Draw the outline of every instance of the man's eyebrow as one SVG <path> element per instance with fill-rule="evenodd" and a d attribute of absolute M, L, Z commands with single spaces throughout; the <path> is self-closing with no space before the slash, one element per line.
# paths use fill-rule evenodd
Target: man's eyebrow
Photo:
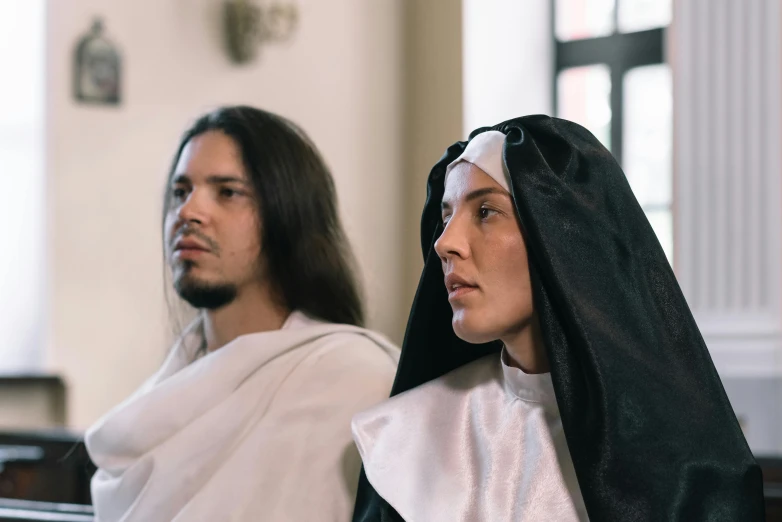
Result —
<path fill-rule="evenodd" d="M 485 188 L 477 189 L 467 194 L 464 199 L 465 203 L 490 194 L 506 195 L 510 196 L 507 192 L 500 188 L 490 187 Z M 441 203 L 441 210 L 447 210 L 451 209 L 451 205 L 449 201 L 443 200 Z"/>
<path fill-rule="evenodd" d="M 248 185 L 249 183 L 246 179 L 232 175 L 219 175 L 215 174 L 207 177 L 207 183 L 214 185 L 229 183 L 235 183 L 244 185 Z M 187 184 L 192 183 L 190 176 L 186 173 L 181 173 L 174 176 L 172 180 L 172 184 Z"/>
<path fill-rule="evenodd" d="M 212 184 L 237 183 L 240 184 L 245 185 L 249 184 L 247 180 L 243 178 L 237 176 L 229 175 L 210 175 L 207 179 L 207 183 Z"/>

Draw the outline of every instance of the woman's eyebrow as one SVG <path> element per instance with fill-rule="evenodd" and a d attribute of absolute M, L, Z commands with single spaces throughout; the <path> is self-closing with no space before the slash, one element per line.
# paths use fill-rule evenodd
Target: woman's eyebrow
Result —
<path fill-rule="evenodd" d="M 468 202 L 486 195 L 492 194 L 505 195 L 509 195 L 506 191 L 500 188 L 490 187 L 485 188 L 477 189 L 469 193 L 465 197 L 465 202 Z M 449 201 L 443 200 L 441 203 L 441 210 L 446 210 L 451 209 L 451 205 Z"/>

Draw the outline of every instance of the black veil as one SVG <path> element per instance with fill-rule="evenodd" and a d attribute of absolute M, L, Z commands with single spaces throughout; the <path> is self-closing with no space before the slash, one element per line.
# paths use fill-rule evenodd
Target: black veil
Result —
<path fill-rule="evenodd" d="M 484 131 L 496 130 L 506 134 L 503 157 L 511 179 L 511 191 L 527 244 L 534 302 L 540 321 L 565 434 L 588 515 L 592 521 L 762 521 L 764 517 L 762 477 L 744 438 L 707 349 L 663 251 L 617 162 L 592 134 L 574 123 L 545 116 L 526 116 L 472 132 L 470 139 Z M 432 246 L 442 231 L 440 206 L 446 167 L 464 151 L 467 141 L 453 144 L 429 174 L 427 199 L 422 218 L 421 238 L 425 264 L 408 324 L 392 395 L 399 394 L 500 349 L 499 342 L 473 346 L 455 336 L 440 262 Z M 361 474 L 354 522 L 401 520 Z"/>

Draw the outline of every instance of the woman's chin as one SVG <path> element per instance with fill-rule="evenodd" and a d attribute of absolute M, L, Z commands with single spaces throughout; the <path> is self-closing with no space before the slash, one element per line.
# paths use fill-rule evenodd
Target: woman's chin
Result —
<path fill-rule="evenodd" d="M 466 342 L 473 344 L 482 344 L 497 340 L 499 337 L 493 330 L 479 324 L 475 324 L 479 321 L 469 320 L 472 318 L 455 315 L 452 322 L 454 333 L 461 339 Z"/>

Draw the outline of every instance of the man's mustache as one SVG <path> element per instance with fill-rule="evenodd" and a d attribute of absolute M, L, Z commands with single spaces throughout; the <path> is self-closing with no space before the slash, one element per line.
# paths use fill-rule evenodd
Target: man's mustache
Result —
<path fill-rule="evenodd" d="M 210 251 L 211 251 L 215 254 L 219 254 L 220 249 L 218 244 L 212 239 L 202 232 L 194 228 L 185 226 L 182 229 L 180 233 L 175 236 L 171 243 L 170 248 L 173 250 L 177 242 L 186 237 L 194 237 L 206 244 Z"/>

